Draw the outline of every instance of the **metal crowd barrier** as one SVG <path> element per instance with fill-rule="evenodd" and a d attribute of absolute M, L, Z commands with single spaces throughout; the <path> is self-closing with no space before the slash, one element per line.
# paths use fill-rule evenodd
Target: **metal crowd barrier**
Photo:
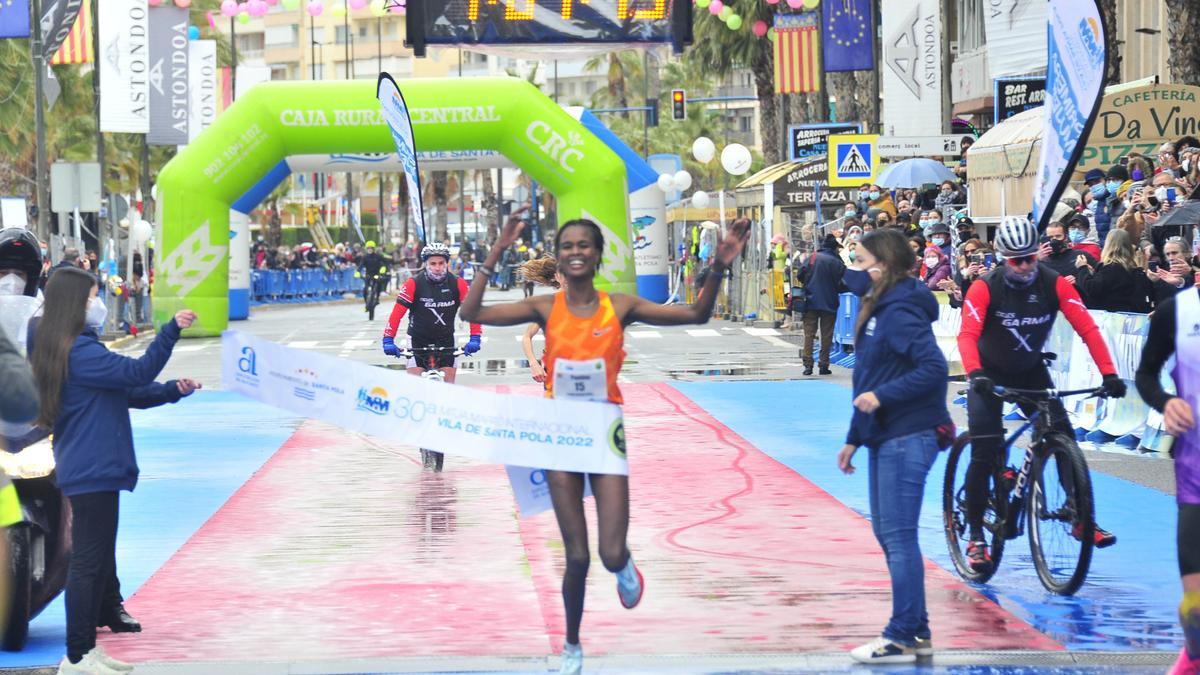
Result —
<path fill-rule="evenodd" d="M 342 298 L 347 293 L 361 293 L 364 283 L 353 268 L 328 271 L 320 269 L 284 270 L 251 270 L 251 304 L 292 303 L 325 301 Z"/>

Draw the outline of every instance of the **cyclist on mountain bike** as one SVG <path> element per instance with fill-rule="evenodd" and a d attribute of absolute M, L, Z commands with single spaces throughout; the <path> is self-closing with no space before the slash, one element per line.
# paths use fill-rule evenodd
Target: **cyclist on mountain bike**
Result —
<path fill-rule="evenodd" d="M 384 257 L 377 252 L 375 242 L 370 240 L 365 243 L 365 253 L 361 260 L 362 274 L 364 280 L 363 297 L 365 302 L 369 302 L 371 296 L 372 284 L 378 284 L 375 299 L 384 287 L 383 280 L 388 271 L 388 264 Z"/>
<path fill-rule="evenodd" d="M 422 366 L 432 359 L 449 384 L 455 381 L 455 350 L 454 329 L 457 312 L 468 292 L 467 283 L 447 270 L 451 252 L 444 244 L 435 242 L 426 245 L 420 253 L 426 267 L 405 282 L 399 292 L 384 333 L 382 344 L 384 353 L 390 356 L 401 356 L 401 349 L 394 340 L 404 315 L 411 310 L 408 332 L 413 354 L 406 365 L 410 374 L 419 375 L 426 369 Z M 481 349 L 481 325 L 473 322 L 470 326 L 470 341 L 461 349 L 465 355 L 473 354 Z"/>
<path fill-rule="evenodd" d="M 967 518 L 970 540 L 967 551 L 970 566 L 978 572 L 990 571 L 992 562 L 983 533 L 983 519 L 989 495 L 989 479 L 1004 449 L 1003 401 L 993 393 L 995 384 L 1017 388 L 1041 389 L 1054 387 L 1041 352 L 1059 310 L 1063 313 L 1084 342 L 1103 377 L 1104 392 L 1113 399 L 1125 396 L 1126 386 L 1118 375 L 1102 335 L 1071 282 L 1037 261 L 1039 239 L 1036 227 L 1025 217 L 1005 217 L 997 231 L 994 249 L 1005 258 L 1004 265 L 972 283 L 965 297 L 958 346 L 971 385 L 968 394 L 968 422 L 973 454 L 966 474 Z M 1051 426 L 1073 440 L 1074 433 L 1061 400 L 1051 401 Z M 1115 535 L 1095 526 L 1095 546 L 1102 549 L 1116 542 Z M 1075 537 L 1083 528 L 1077 524 Z"/>

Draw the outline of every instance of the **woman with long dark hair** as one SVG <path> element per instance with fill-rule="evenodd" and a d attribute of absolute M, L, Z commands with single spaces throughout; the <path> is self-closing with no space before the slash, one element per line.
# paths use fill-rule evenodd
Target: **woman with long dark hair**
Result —
<path fill-rule="evenodd" d="M 535 323 L 543 327 L 546 337 L 547 397 L 623 403 L 617 378 L 624 359 L 623 327 L 635 322 L 657 325 L 703 324 L 709 319 L 724 272 L 744 247 L 751 223 L 745 218 L 734 222 L 715 252 L 711 273 L 698 300 L 690 305 L 663 306 L 632 295 L 607 293 L 594 287 L 605 246 L 603 231 L 595 222 L 583 218 L 564 222 L 556 235 L 557 268 L 562 277 L 562 290 L 552 295 L 537 295 L 518 302 L 481 306 L 487 278 L 493 276 L 500 253 L 514 242 L 523 226 L 518 212 L 510 216 L 485 263 L 481 267 L 460 310 L 465 320 L 499 326 Z M 583 670 L 579 631 L 583 613 L 585 585 L 590 559 L 583 501 L 585 474 L 561 471 L 546 471 L 547 482 L 563 541 L 566 563 L 562 589 L 567 627 L 559 673 L 574 675 Z M 589 474 L 598 517 L 600 558 L 605 568 L 616 575 L 618 596 L 622 605 L 630 610 L 641 601 L 644 584 L 627 546 L 626 536 L 629 522 L 629 483 L 626 475 Z M 569 388 L 556 382 L 556 373 L 575 386 Z"/>
<path fill-rule="evenodd" d="M 869 499 L 872 527 L 886 557 L 892 588 L 892 616 L 881 637 L 851 651 L 852 658 L 863 663 L 906 663 L 933 652 L 925 599 L 924 562 L 916 535 L 926 478 L 942 444 L 939 439 L 953 436 L 946 402 L 948 367 L 930 326 L 938 316 L 938 304 L 928 287 L 910 275 L 916 257 L 906 238 L 896 230 L 878 230 L 863 237 L 857 250 L 858 268 L 846 271 L 845 286 L 863 298 L 856 323 L 856 363 L 853 373 L 853 417 L 844 446 L 838 455 L 838 467 L 848 475 L 855 471 L 851 461 L 859 446 L 869 450 Z"/>
<path fill-rule="evenodd" d="M 200 388 L 198 383 L 185 379 L 156 384 L 154 379 L 166 364 L 182 329 L 190 326 L 196 317 L 190 310 L 181 310 L 162 327 L 142 358 L 134 359 L 111 353 L 98 339 L 108 311 L 97 295 L 96 277 L 82 270 L 63 267 L 52 276 L 45 288 L 44 315 L 35 332 L 32 365 L 41 402 L 39 425 L 52 431 L 57 483 L 72 505 L 72 555 L 69 566 L 66 593 L 67 625 L 67 654 L 59 665 L 59 673 L 108 675 L 114 671 L 129 671 L 133 666 L 109 657 L 96 643 L 96 630 L 103 598 L 114 573 L 120 490 L 134 490 L 138 473 L 128 409 L 174 402 Z"/>

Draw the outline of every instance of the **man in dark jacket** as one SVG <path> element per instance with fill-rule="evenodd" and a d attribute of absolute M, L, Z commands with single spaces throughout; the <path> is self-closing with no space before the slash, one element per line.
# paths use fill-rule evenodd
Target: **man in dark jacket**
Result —
<path fill-rule="evenodd" d="M 1053 270 L 1069 281 L 1074 280 L 1078 271 L 1076 261 L 1079 256 L 1084 256 L 1090 266 L 1094 267 L 1098 264 L 1094 257 L 1085 251 L 1074 249 L 1068 241 L 1066 228 L 1061 222 L 1055 221 L 1047 225 L 1045 232 L 1046 241 L 1040 244 L 1038 252 L 1038 257 L 1040 264 Z"/>
<path fill-rule="evenodd" d="M 803 287 L 806 304 L 803 315 L 804 337 L 801 350 L 801 356 L 804 366 L 804 375 L 812 375 L 814 362 L 814 342 L 819 328 L 821 341 L 819 360 L 819 372 L 823 375 L 831 374 L 829 361 L 842 281 L 846 268 L 840 257 L 841 246 L 833 235 L 829 233 L 825 239 L 820 250 L 811 256 L 799 269 L 799 279 Z"/>

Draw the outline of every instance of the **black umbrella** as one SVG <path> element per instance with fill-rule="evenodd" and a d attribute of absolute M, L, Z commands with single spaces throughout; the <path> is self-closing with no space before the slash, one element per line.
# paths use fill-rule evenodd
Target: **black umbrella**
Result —
<path fill-rule="evenodd" d="M 1190 200 L 1173 209 L 1166 215 L 1153 224 L 1154 227 L 1195 225 L 1200 224 L 1200 200 Z"/>

